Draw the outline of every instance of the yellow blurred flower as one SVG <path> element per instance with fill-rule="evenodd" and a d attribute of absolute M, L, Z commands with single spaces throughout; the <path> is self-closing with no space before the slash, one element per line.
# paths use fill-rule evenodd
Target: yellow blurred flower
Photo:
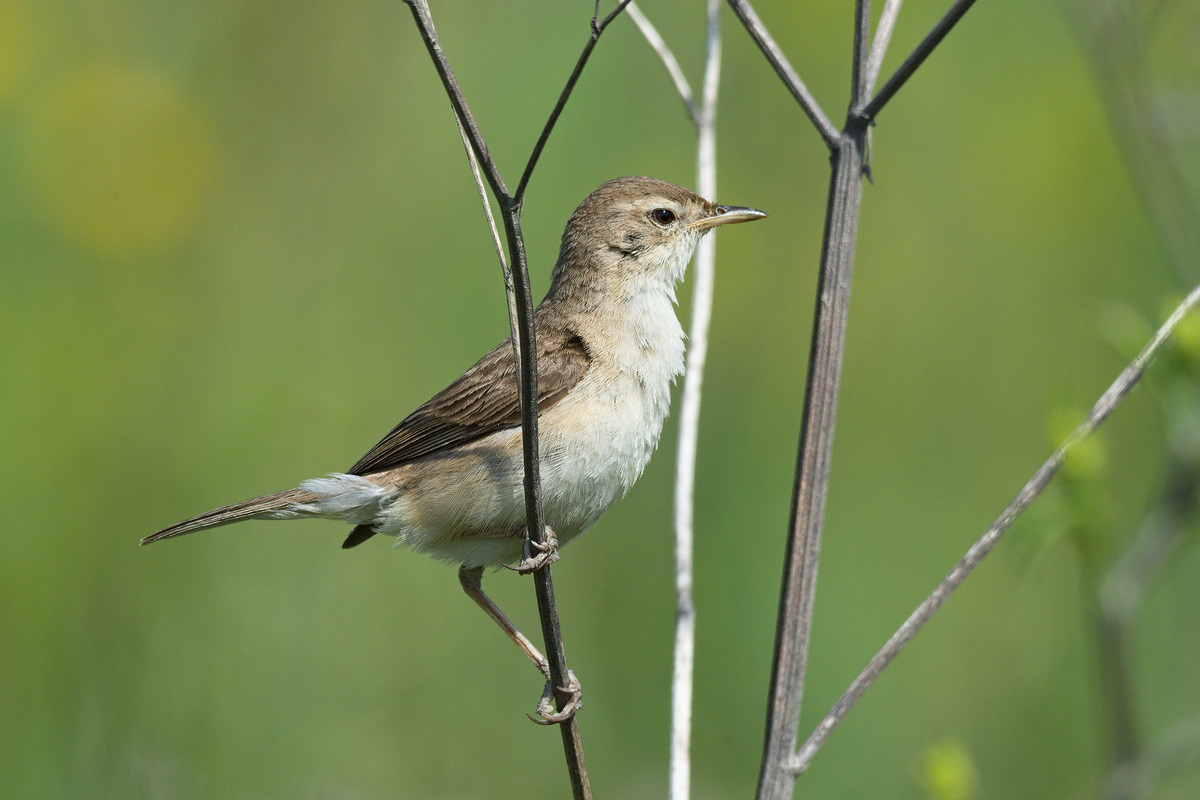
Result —
<path fill-rule="evenodd" d="M 965 743 L 956 739 L 947 739 L 929 746 L 922 755 L 921 764 L 922 783 L 926 792 L 926 796 L 932 800 L 970 800 L 978 794 L 978 779 L 970 752 Z"/>
<path fill-rule="evenodd" d="M 141 254 L 166 247 L 193 228 L 212 186 L 216 161 L 211 132 L 201 108 L 167 77 L 134 67 L 105 65 L 84 68 L 48 94 L 32 112 L 28 162 L 32 187 L 44 213 L 66 234 L 85 247 L 105 255 L 121 257 Z"/>

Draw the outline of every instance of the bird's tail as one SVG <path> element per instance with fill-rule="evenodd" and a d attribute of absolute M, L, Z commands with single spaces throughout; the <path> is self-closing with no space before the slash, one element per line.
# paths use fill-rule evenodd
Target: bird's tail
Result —
<path fill-rule="evenodd" d="M 363 476 L 333 473 L 326 477 L 304 481 L 300 487 L 259 497 L 222 507 L 163 529 L 141 540 L 143 545 L 197 531 L 250 519 L 291 519 L 307 517 L 321 517 L 346 521 L 359 526 L 344 546 L 351 547 L 370 537 L 384 507 L 395 498 L 394 490 L 378 484 Z"/>
<path fill-rule="evenodd" d="M 304 515 L 295 511 L 316 499 L 316 495 L 303 489 L 290 489 L 225 506 L 165 528 L 140 540 L 142 545 L 206 529 L 255 518 L 288 518 Z"/>

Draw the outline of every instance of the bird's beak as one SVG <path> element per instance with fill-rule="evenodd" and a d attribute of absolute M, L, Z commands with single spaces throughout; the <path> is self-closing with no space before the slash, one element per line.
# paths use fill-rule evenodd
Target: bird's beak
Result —
<path fill-rule="evenodd" d="M 722 205 L 716 207 L 713 214 L 691 223 L 687 227 L 705 231 L 716 226 L 751 221 L 767 217 L 767 213 L 753 208 Z"/>

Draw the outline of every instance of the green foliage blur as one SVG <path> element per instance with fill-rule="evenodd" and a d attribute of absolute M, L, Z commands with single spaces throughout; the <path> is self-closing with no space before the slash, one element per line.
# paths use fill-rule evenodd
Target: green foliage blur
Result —
<path fill-rule="evenodd" d="M 557 734 L 526 722 L 543 683 L 461 592 L 452 569 L 376 541 L 344 553 L 337 523 L 251 523 L 141 549 L 139 537 L 216 506 L 346 468 L 403 416 L 508 334 L 502 283 L 448 104 L 403 3 L 0 0 L 0 797 L 14 798 L 561 798 L 569 793 Z M 1088 408 L 1125 363 L 1101 335 L 1100 317 L 1117 301 L 1155 318 L 1163 295 L 1185 289 L 1162 256 L 1116 148 L 1086 60 L 1056 3 L 979 3 L 878 119 L 864 203 L 802 730 L 807 730 L 1049 453 L 1045 422 L 1058 407 Z M 828 175 L 821 142 L 730 14 L 725 13 L 717 200 L 767 209 L 769 221 L 721 231 L 697 482 L 695 798 L 751 797 L 758 763 Z M 801 780 L 799 797 L 1091 798 L 1108 768 L 1079 552 L 1045 542 L 1056 521 L 1037 506 L 851 713 Z M 673 606 L 671 495 L 676 432 L 672 421 L 642 482 L 554 567 L 568 656 L 586 689 L 581 728 L 596 797 L 665 797 Z M 645 174 L 694 185 L 694 133 L 665 73 L 627 19 L 606 32 L 539 165 L 524 214 L 535 293 L 544 291 L 565 217 L 594 186 L 616 175 Z M 586 38 L 592 3 L 434 2 L 432 10 L 448 54 L 501 168 L 512 185 Z M 1132 640 L 1138 714 L 1148 735 L 1200 711 L 1200 554 L 1185 548 L 1147 598 Z M 1150 387 L 1137 392 L 1105 426 L 1105 525 L 1126 538 L 1157 495 L 1167 449 L 1162 411 Z M 841 121 L 849 81 L 852 4 L 763 2 L 755 6 L 833 120 Z M 702 3 L 643 3 L 698 84 L 704 22 Z M 487 577 L 487 587 L 523 629 L 538 629 L 530 580 L 506 573 Z M 884 76 L 926 33 L 948 2 L 906 3 Z M 1176 772 L 1157 797 L 1197 797 L 1200 769 Z M 686 326 L 691 286 L 679 291 Z"/>

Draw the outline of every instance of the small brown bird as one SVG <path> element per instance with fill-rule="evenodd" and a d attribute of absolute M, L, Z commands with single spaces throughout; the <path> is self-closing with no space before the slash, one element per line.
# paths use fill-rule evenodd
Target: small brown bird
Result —
<path fill-rule="evenodd" d="M 671 384 L 683 370 L 684 336 L 674 311 L 675 289 L 701 236 L 715 226 L 759 219 L 767 215 L 752 208 L 717 205 L 677 185 L 646 177 L 626 177 L 604 183 L 582 202 L 568 220 L 548 293 L 533 315 L 537 350 L 540 465 L 545 522 L 563 544 L 592 524 L 638 479 L 657 444 L 669 407 Z M 401 545 L 459 564 L 462 586 L 546 673 L 546 661 L 479 588 L 482 568 L 521 560 L 526 528 L 518 383 L 511 342 L 507 339 L 398 425 L 348 471 L 305 481 L 296 488 L 236 503 L 170 526 L 142 540 L 143 544 L 248 519 L 331 518 L 355 525 L 342 547 L 354 547 L 376 534 L 390 535 Z"/>

